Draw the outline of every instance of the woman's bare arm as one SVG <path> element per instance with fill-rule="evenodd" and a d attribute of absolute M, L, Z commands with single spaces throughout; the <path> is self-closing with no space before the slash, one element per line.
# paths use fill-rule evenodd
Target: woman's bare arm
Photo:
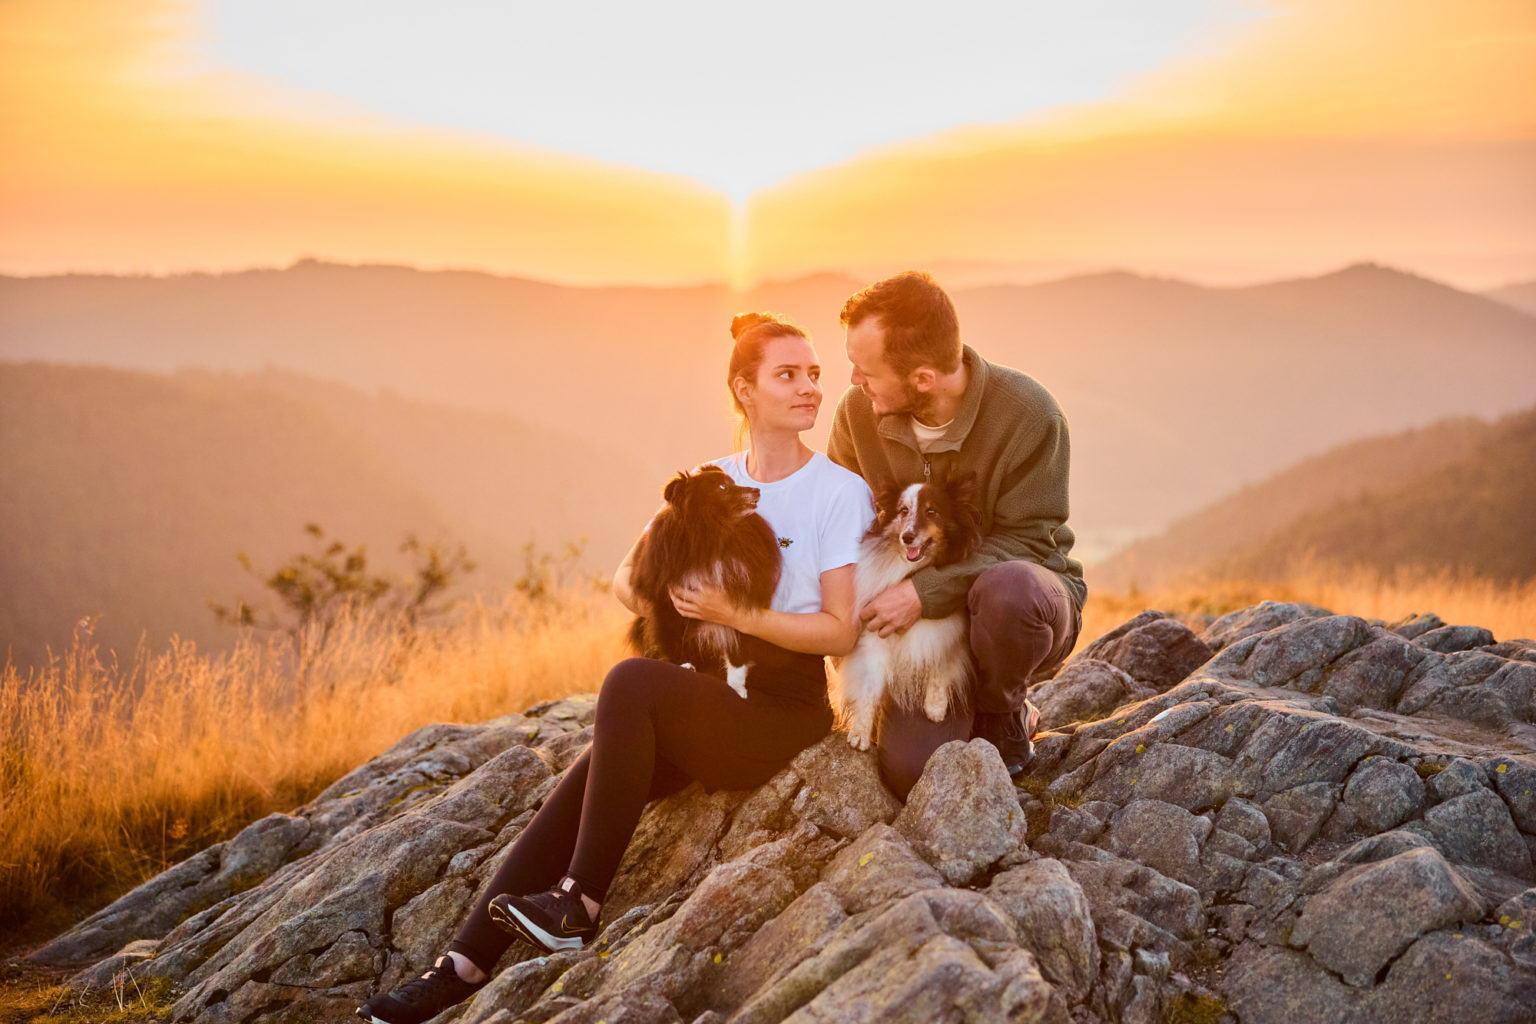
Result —
<path fill-rule="evenodd" d="M 631 583 L 631 578 L 637 551 L 644 536 L 642 532 L 623 559 L 615 572 L 612 582 L 612 592 L 623 606 L 636 615 L 646 615 L 648 611 L 647 602 L 634 593 Z"/>
<path fill-rule="evenodd" d="M 673 604 L 684 617 L 723 624 L 787 649 L 804 653 L 840 656 L 848 654 L 857 640 L 858 624 L 855 615 L 854 565 L 850 564 L 820 573 L 822 610 L 814 613 L 786 613 L 763 608 L 742 609 L 728 602 L 723 591 L 708 587 L 694 588 L 688 591 L 673 590 Z"/>

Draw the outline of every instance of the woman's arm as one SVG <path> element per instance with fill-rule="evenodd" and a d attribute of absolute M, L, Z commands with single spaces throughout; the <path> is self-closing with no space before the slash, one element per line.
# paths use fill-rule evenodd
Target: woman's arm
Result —
<path fill-rule="evenodd" d="M 648 602 L 636 595 L 631 585 L 631 578 L 637 551 L 644 536 L 642 532 L 623 559 L 615 572 L 612 582 L 612 592 L 624 607 L 634 614 L 643 616 L 649 613 Z"/>
<path fill-rule="evenodd" d="M 632 577 L 636 556 L 641 543 L 658 515 L 667 507 L 664 503 L 647 523 L 615 571 L 612 582 L 612 590 L 615 596 L 626 609 L 639 616 L 649 616 L 651 612 L 649 601 L 635 593 L 632 586 Z"/>
<path fill-rule="evenodd" d="M 854 613 L 855 589 L 853 563 L 823 572 L 819 576 L 822 598 L 822 611 L 811 613 L 786 613 L 764 608 L 740 608 L 728 601 L 723 591 L 709 587 L 673 590 L 673 603 L 681 616 L 725 625 L 789 650 L 812 654 L 842 656 L 850 653 L 858 637 L 858 625 Z"/>

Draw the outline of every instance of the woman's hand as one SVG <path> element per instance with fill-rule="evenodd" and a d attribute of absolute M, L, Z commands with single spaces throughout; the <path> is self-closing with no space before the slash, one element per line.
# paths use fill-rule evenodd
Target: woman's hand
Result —
<path fill-rule="evenodd" d="M 718 588 L 705 585 L 692 585 L 687 587 L 672 587 L 670 592 L 674 606 L 682 617 L 728 626 L 747 633 L 745 623 L 751 612 L 740 608 L 729 601 L 724 591 Z"/>

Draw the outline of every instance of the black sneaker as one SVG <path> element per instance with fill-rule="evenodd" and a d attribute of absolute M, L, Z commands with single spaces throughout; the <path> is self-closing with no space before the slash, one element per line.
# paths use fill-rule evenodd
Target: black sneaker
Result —
<path fill-rule="evenodd" d="M 1018 712 L 997 714 L 976 712 L 972 736 L 985 739 L 996 747 L 1010 776 L 1018 776 L 1030 763 L 1034 757 L 1033 739 L 1038 729 L 1040 713 L 1032 703 L 1026 700 L 1024 708 Z"/>
<path fill-rule="evenodd" d="M 582 901 L 579 887 L 573 879 L 567 878 L 547 892 L 527 896 L 499 895 L 490 900 L 488 911 L 493 922 L 502 929 L 520 936 L 547 953 L 580 948 L 596 936 L 598 926 L 591 919 Z"/>
<path fill-rule="evenodd" d="M 457 974 L 451 958 L 445 955 L 438 958 L 432 967 L 420 977 L 410 980 L 391 992 L 374 995 L 355 1011 L 358 1017 L 373 1024 L 422 1024 L 447 1009 L 467 999 L 481 988 L 486 982 L 474 984 L 463 981 Z"/>

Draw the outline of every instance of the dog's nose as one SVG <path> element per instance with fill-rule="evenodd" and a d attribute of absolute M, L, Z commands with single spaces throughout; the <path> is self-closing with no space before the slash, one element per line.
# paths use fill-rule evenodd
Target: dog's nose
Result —
<path fill-rule="evenodd" d="M 903 544 L 911 545 L 915 539 L 915 533 L 911 531 L 906 531 L 901 534 L 901 539 Z"/>

